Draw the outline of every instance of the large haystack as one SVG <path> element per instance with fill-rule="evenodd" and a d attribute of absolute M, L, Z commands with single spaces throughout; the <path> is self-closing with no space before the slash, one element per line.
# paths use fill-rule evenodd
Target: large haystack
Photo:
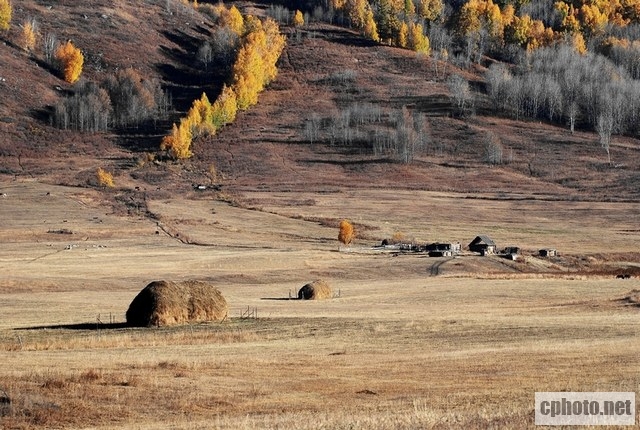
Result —
<path fill-rule="evenodd" d="M 147 285 L 132 301 L 126 314 L 127 324 L 130 326 L 141 327 L 173 325 L 190 322 L 217 321 L 225 319 L 228 313 L 227 302 L 218 289 L 206 282 L 190 280 L 177 282 L 165 281 L 154 281 Z"/>
<path fill-rule="evenodd" d="M 332 298 L 332 292 L 331 288 L 327 282 L 323 280 L 317 280 L 305 285 L 299 290 L 298 295 L 298 299 L 307 300 L 316 300 L 328 298 Z"/>

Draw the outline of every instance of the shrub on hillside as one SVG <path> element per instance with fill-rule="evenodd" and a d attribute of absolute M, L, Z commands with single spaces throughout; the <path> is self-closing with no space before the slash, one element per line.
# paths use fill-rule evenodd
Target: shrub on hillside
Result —
<path fill-rule="evenodd" d="M 140 124 L 145 121 L 159 118 L 168 108 L 168 98 L 156 80 L 144 80 L 134 69 L 127 69 L 107 78 L 100 86 L 92 82 L 84 82 L 75 86 L 75 92 L 73 96 L 60 101 L 54 107 L 52 122 L 57 128 L 96 132 L 109 130 L 112 126 L 121 127 Z"/>
<path fill-rule="evenodd" d="M 113 175 L 109 172 L 99 167 L 96 172 L 96 176 L 98 184 L 101 187 L 113 188 L 115 186 L 114 184 Z"/>
<path fill-rule="evenodd" d="M 112 112 L 108 93 L 94 83 L 88 82 L 77 86 L 74 96 L 62 100 L 55 105 L 52 120 L 53 124 L 57 127 L 63 129 L 69 129 L 94 132 L 105 131 L 108 129 Z"/>
<path fill-rule="evenodd" d="M 34 18 L 29 20 L 25 20 L 22 26 L 22 30 L 20 36 L 19 45 L 26 51 L 33 51 L 35 47 L 36 43 L 37 35 L 37 24 Z"/>
<path fill-rule="evenodd" d="M 109 95 L 113 111 L 113 119 L 116 126 L 122 127 L 132 125 L 137 125 L 147 120 L 156 118 L 167 109 L 168 101 L 167 96 L 157 80 L 144 79 L 136 70 L 129 68 L 125 70 L 118 70 L 115 74 L 108 77 L 103 85 Z"/>
<path fill-rule="evenodd" d="M 55 58 L 59 64 L 59 68 L 63 75 L 64 80 L 70 83 L 75 83 L 79 78 L 82 72 L 82 68 L 84 63 L 84 57 L 81 51 L 76 47 L 75 47 L 71 41 L 67 41 L 67 42 L 59 46 L 55 53 Z"/>
<path fill-rule="evenodd" d="M 0 30 L 7 30 L 10 28 L 10 24 L 12 15 L 12 6 L 9 0 L 0 0 Z"/>

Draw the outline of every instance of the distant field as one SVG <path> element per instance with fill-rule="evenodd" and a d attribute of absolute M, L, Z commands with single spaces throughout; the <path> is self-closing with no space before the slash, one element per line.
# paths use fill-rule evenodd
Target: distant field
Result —
<path fill-rule="evenodd" d="M 205 198 L 150 201 L 148 207 L 158 221 L 116 215 L 93 190 L 28 183 L 3 184 L 1 205 L 0 302 L 0 387 L 12 400 L 11 412 L 0 419 L 5 428 L 286 428 L 472 428 L 533 426 L 534 391 L 637 391 L 640 345 L 637 341 L 639 309 L 616 300 L 640 285 L 638 278 L 622 280 L 575 271 L 557 278 L 535 268 L 516 279 L 511 267 L 494 258 L 464 256 L 454 260 L 432 259 L 420 254 L 384 253 L 371 249 L 380 239 L 401 232 L 417 240 L 460 240 L 465 246 L 477 232 L 489 234 L 500 244 L 519 245 L 530 250 L 546 245 L 575 256 L 564 263 L 589 257 L 595 266 L 621 264 L 619 255 L 628 258 L 627 267 L 637 264 L 633 246 L 639 234 L 632 224 L 639 211 L 637 205 L 621 203 L 583 203 L 524 200 L 468 199 L 465 195 L 375 190 L 307 194 L 246 193 L 241 200 L 253 210 Z M 231 305 L 230 318 L 222 323 L 147 330 L 122 328 L 123 315 L 134 295 L 152 279 L 207 278 L 218 285 Z M 285 300 L 307 281 L 326 278 L 341 297 L 315 303 Z M 365 235 L 349 249 L 339 250 L 335 220 L 350 218 Z M 240 319 L 246 308 L 258 311 L 258 319 Z M 430 266 L 442 260 L 440 276 L 431 276 Z"/>

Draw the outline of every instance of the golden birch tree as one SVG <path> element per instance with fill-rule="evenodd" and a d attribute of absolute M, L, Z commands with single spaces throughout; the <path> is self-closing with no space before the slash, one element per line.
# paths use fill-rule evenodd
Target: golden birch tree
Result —
<path fill-rule="evenodd" d="M 0 0 L 0 30 L 9 30 L 12 16 L 12 6 L 9 0 Z"/>
<path fill-rule="evenodd" d="M 75 83 L 79 78 L 81 74 L 84 61 L 84 57 L 80 49 L 76 48 L 70 40 L 65 43 L 60 45 L 56 51 L 55 56 L 56 60 L 59 61 L 64 80 L 70 83 Z"/>

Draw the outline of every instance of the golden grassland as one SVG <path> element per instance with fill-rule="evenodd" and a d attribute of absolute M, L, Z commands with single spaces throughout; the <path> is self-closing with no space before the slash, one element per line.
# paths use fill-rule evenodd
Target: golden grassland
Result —
<path fill-rule="evenodd" d="M 120 217 L 91 190 L 30 183 L 3 184 L 0 266 L 0 387 L 12 400 L 11 407 L 0 420 L 3 428 L 155 428 L 302 429 L 533 428 L 533 400 L 535 391 L 639 391 L 639 309 L 617 300 L 639 285 L 638 278 L 620 280 L 568 267 L 566 262 L 587 260 L 595 267 L 637 265 L 633 220 L 640 208 L 634 204 L 464 198 L 455 194 L 374 190 L 309 194 L 246 193 L 238 206 L 208 198 L 149 201 L 149 210 L 157 219 Z M 122 326 L 125 309 L 138 291 L 153 279 L 206 279 L 218 285 L 230 304 L 230 318 L 224 322 L 149 329 L 131 329 Z M 550 246 L 573 258 L 558 261 L 557 268 L 529 263 L 506 265 L 495 259 L 467 255 L 451 260 L 431 259 L 421 255 L 376 252 L 373 245 L 399 231 L 418 240 L 458 240 L 465 245 L 478 233 L 488 233 L 501 245 Z M 317 278 L 327 279 L 339 297 L 321 301 L 286 300 L 303 285 Z M 335 220 L 350 218 L 364 235 L 352 247 L 339 250 Z M 246 308 L 258 310 L 258 319 L 239 318 Z M 443 263 L 437 277 L 429 268 L 437 262 Z M 65 228 L 72 234 L 52 232 Z"/>

